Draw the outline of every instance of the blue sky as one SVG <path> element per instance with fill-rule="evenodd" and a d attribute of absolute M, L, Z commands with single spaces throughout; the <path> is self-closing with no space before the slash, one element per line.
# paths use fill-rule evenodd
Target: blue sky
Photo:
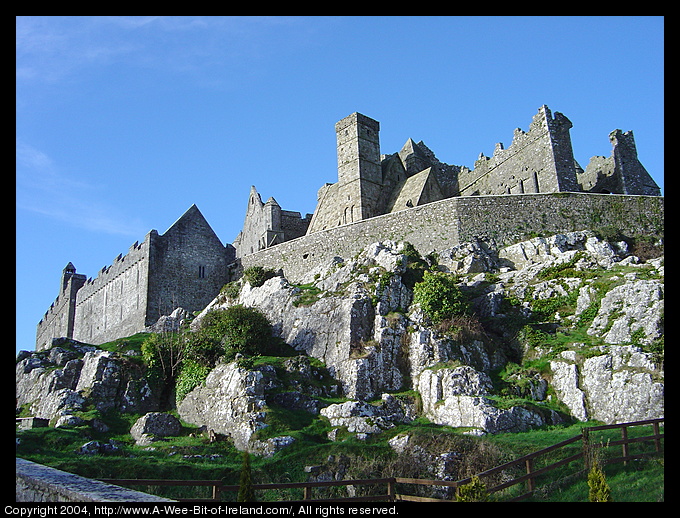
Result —
<path fill-rule="evenodd" d="M 313 213 L 319 186 L 337 180 L 334 123 L 356 110 L 381 122 L 381 152 L 396 153 L 408 139 L 423 140 L 443 162 L 471 167 L 480 152 L 491 155 L 497 141 L 510 145 L 514 128 L 526 130 L 541 104 L 565 114 L 573 123 L 571 134 L 575 157 L 584 168 L 592 155 L 610 156 L 609 133 L 615 129 L 634 131 L 640 161 L 663 189 L 664 149 L 664 18 L 655 17 L 17 17 L 16 26 L 16 349 L 34 349 L 36 325 L 57 295 L 61 271 L 70 260 L 80 273 L 93 277 L 151 229 L 164 231 L 195 202 L 224 244 L 232 242 L 242 227 L 250 186 L 254 184 L 264 199 L 274 196 L 283 209 Z"/>

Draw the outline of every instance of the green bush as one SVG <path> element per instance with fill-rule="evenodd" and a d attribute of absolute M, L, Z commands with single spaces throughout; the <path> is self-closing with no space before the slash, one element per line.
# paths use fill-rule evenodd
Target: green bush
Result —
<path fill-rule="evenodd" d="M 195 333 L 186 331 L 171 333 L 154 333 L 148 336 L 141 345 L 142 358 L 147 368 L 146 378 L 153 384 L 158 383 L 161 388 L 161 405 L 172 407 L 172 392 L 176 390 L 175 400 L 179 401 L 192 389 L 203 380 L 223 352 L 219 342 L 202 333 Z"/>
<path fill-rule="evenodd" d="M 239 282 L 233 281 L 235 282 L 230 282 L 224 285 L 220 290 L 220 294 L 225 296 L 230 299 L 234 299 L 238 298 L 241 288 Z"/>
<path fill-rule="evenodd" d="M 253 287 L 259 287 L 263 285 L 266 281 L 276 276 L 276 272 L 271 269 L 266 269 L 260 266 L 253 266 L 244 270 L 243 276 L 246 281 Z"/>
<path fill-rule="evenodd" d="M 490 498 L 485 485 L 478 476 L 473 476 L 471 482 L 467 484 L 458 487 L 456 493 L 456 502 L 488 502 Z"/>
<path fill-rule="evenodd" d="M 247 451 L 243 453 L 242 467 L 240 474 L 239 485 L 239 489 L 237 497 L 237 502 L 255 502 L 256 500 L 253 486 L 250 459 L 250 455 Z"/>
<path fill-rule="evenodd" d="M 463 294 L 456 283 L 456 278 L 452 275 L 441 272 L 425 271 L 422 282 L 415 284 L 414 289 L 414 302 L 418 303 L 426 314 L 435 325 L 440 324 L 443 320 L 451 318 L 468 312 L 469 306 Z"/>
<path fill-rule="evenodd" d="M 184 361 L 176 383 L 175 392 L 176 402 L 178 403 L 182 401 L 187 394 L 197 386 L 204 382 L 211 369 L 211 367 L 202 364 L 192 359 L 189 359 Z"/>
<path fill-rule="evenodd" d="M 217 310 L 207 313 L 201 325 L 201 332 L 210 338 L 221 343 L 229 360 L 238 353 L 250 356 L 258 354 L 268 354 L 274 342 L 272 338 L 272 328 L 266 316 L 256 308 L 251 308 L 240 305 L 235 305 L 223 310 Z"/>
<path fill-rule="evenodd" d="M 612 502 L 611 491 L 604 474 L 598 462 L 593 464 L 593 465 L 588 475 L 589 497 L 589 502 Z"/>

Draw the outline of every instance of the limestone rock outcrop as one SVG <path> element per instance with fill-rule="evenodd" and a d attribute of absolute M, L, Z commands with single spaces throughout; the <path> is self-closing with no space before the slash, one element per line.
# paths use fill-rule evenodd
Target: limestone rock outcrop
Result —
<path fill-rule="evenodd" d="M 352 433 L 364 438 L 422 416 L 434 423 L 465 429 L 472 434 L 515 432 L 572 419 L 616 423 L 664 416 L 663 349 L 664 273 L 663 256 L 645 261 L 631 254 L 627 242 L 606 242 L 588 230 L 535 238 L 503 248 L 479 240 L 415 259 L 412 247 L 390 241 L 375 243 L 353 258 L 336 257 L 326 265 L 309 271 L 302 284 L 293 284 L 279 274 L 256 287 L 242 280 L 237 294 L 217 296 L 191 323 L 196 331 L 207 313 L 239 304 L 260 309 L 272 324 L 273 333 L 300 353 L 275 364 L 246 368 L 247 362 L 218 363 L 205 379 L 177 404 L 180 419 L 231 438 L 237 448 L 268 456 L 295 442 L 291 435 L 274 436 L 268 429 L 271 411 L 300 411 L 329 421 L 332 441 Z M 90 402 L 102 411 L 111 408 L 142 414 L 157 411 L 159 397 L 123 356 L 79 343 L 19 356 L 16 370 L 18 406 L 28 406 L 32 414 L 65 425 L 76 422 L 71 414 Z M 471 306 L 475 317 L 435 326 L 414 299 L 414 287 L 426 267 L 453 274 Z M 526 361 L 539 359 L 551 368 L 518 367 Z M 163 321 L 172 326 L 187 315 L 180 312 Z M 330 404 L 323 397 L 344 397 L 346 401 Z M 555 410 L 554 397 L 563 404 L 559 412 Z"/>
<path fill-rule="evenodd" d="M 154 391 L 148 381 L 124 356 L 73 341 L 62 341 L 60 345 L 44 351 L 32 353 L 22 352 L 16 365 L 16 391 L 17 407 L 26 406 L 33 416 L 55 421 L 82 409 L 88 402 L 100 411 L 115 408 L 122 411 L 143 413 L 157 409 L 160 395 Z"/>
<path fill-rule="evenodd" d="M 561 400 L 568 406 L 573 416 L 582 421 L 590 419 L 601 421 L 609 424 L 662 417 L 664 413 L 664 393 L 663 374 L 646 353 L 642 352 L 638 346 L 601 346 L 602 355 L 585 357 L 574 351 L 565 351 L 556 359 L 550 362 L 553 377 L 552 384 Z"/>
<path fill-rule="evenodd" d="M 264 392 L 268 377 L 271 377 L 273 369 L 259 370 L 249 370 L 238 367 L 236 363 L 220 364 L 210 372 L 203 386 L 198 387 L 188 394 L 178 406 L 178 412 L 181 418 L 187 422 L 208 428 L 232 438 L 237 448 L 244 450 L 248 450 L 251 437 L 257 430 L 265 427 L 265 405 Z"/>

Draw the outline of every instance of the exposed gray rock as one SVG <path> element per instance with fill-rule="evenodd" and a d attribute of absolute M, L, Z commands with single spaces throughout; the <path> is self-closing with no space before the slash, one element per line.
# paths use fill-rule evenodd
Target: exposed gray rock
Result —
<path fill-rule="evenodd" d="M 34 354 L 16 363 L 16 392 L 17 406 L 29 405 L 29 410 L 33 416 L 51 420 L 58 417 L 63 413 L 68 414 L 81 409 L 85 402 L 85 398 L 74 389 L 82 366 L 82 360 L 71 360 L 61 369 L 54 369 L 43 355 Z"/>
<path fill-rule="evenodd" d="M 265 404 L 264 393 L 267 382 L 263 373 L 258 370 L 246 370 L 233 363 L 219 365 L 209 373 L 204 384 L 191 391 L 178 405 L 178 412 L 182 419 L 198 426 L 204 426 L 217 432 L 231 437 L 238 449 L 248 450 L 252 435 L 258 430 L 265 427 Z"/>
<path fill-rule="evenodd" d="M 70 415 L 74 412 L 82 409 L 86 403 L 90 403 L 100 410 L 115 408 L 130 412 L 145 412 L 157 409 L 159 395 L 153 391 L 138 369 L 130 369 L 119 355 L 89 346 L 78 347 L 78 353 L 56 346 L 55 348 L 26 355 L 16 364 L 16 397 L 18 406 L 27 406 L 32 415 L 54 421 L 63 415 Z M 83 359 L 72 356 L 81 354 Z"/>
<path fill-rule="evenodd" d="M 178 436 L 181 432 L 181 423 L 177 418 L 170 414 L 159 412 L 150 412 L 139 418 L 132 427 L 130 431 L 131 435 L 138 445 L 147 445 L 157 439 L 170 436 Z"/>
<path fill-rule="evenodd" d="M 304 281 L 315 284 L 317 292 L 300 303 L 307 286 L 295 286 L 279 275 L 254 288 L 245 282 L 235 300 L 219 295 L 192 323 L 195 330 L 207 312 L 237 304 L 259 308 L 272 323 L 274 334 L 302 353 L 276 367 L 286 371 L 285 382 L 270 365 L 251 370 L 238 367 L 237 363 L 220 364 L 178 406 L 182 419 L 233 439 L 236 447 L 269 456 L 293 442 L 289 435 L 259 441 L 254 433 L 266 426 L 267 404 L 326 416 L 334 427 L 333 438 L 342 426 L 361 439 L 417 417 L 416 405 L 383 393 L 412 388 L 420 393 L 422 415 L 435 423 L 468 428 L 477 434 L 519 431 L 561 420 L 557 414 L 533 405 L 498 408 L 488 396 L 494 391 L 489 374 L 523 352 L 499 347 L 483 331 L 453 336 L 431 325 L 405 283 L 407 263 L 403 244 L 385 241 L 371 245 L 353 259 L 338 257 L 308 273 Z M 601 242 L 591 231 L 581 231 L 531 239 L 499 250 L 479 240 L 438 253 L 438 269 L 459 274 L 461 289 L 475 295 L 472 304 L 478 317 L 503 320 L 508 297 L 520 302 L 521 315 L 529 317 L 536 302 L 569 299 L 574 314 L 554 315 L 555 326 L 575 324 L 585 311 L 592 321 L 587 333 L 609 344 L 593 357 L 592 346 L 582 355 L 577 344 L 551 362 L 551 381 L 556 393 L 577 419 L 617 422 L 663 416 L 663 371 L 654 365 L 651 356 L 626 343 L 650 344 L 663 334 L 663 257 L 645 262 L 629 254 L 626 244 Z M 131 374 L 121 356 L 77 343 L 55 342 L 50 350 L 39 353 L 21 353 L 16 360 L 17 398 L 19 405 L 29 405 L 32 413 L 66 426 L 75 412 L 90 402 L 101 410 L 114 407 L 123 411 L 144 413 L 158 410 L 158 397 L 143 377 Z M 506 379 L 506 390 L 519 397 L 545 401 L 549 382 L 536 373 L 523 371 Z M 602 286 L 578 271 L 608 268 L 607 281 L 616 286 L 603 295 Z M 322 372 L 311 365 L 310 356 L 323 361 L 333 382 L 320 383 Z M 317 397 L 342 395 L 352 400 L 324 408 Z M 160 327 L 176 325 L 185 316 L 180 311 L 158 322 Z M 430 459 L 442 476 L 454 458 Z M 140 431 L 138 441 L 150 443 L 157 434 Z M 537 276 L 560 271 L 559 267 L 570 267 L 570 275 Z M 365 403 L 383 394 L 380 404 Z"/>
<path fill-rule="evenodd" d="M 560 399 L 569 409 L 572 415 L 577 419 L 581 421 L 588 421 L 588 413 L 586 407 L 586 400 L 585 393 L 581 390 L 579 382 L 579 371 L 577 365 L 561 361 L 551 361 L 550 364 L 553 375 L 552 384 L 556 391 Z"/>
<path fill-rule="evenodd" d="M 251 441 L 250 450 L 254 453 L 267 457 L 271 457 L 279 451 L 292 444 L 296 440 L 291 436 L 281 436 L 272 438 L 263 441 Z"/>
<path fill-rule="evenodd" d="M 611 290 L 602 299 L 599 310 L 590 327 L 587 331 L 589 335 L 602 335 L 606 343 L 613 344 L 631 343 L 633 334 L 637 331 L 642 331 L 641 342 L 650 343 L 655 339 L 660 337 L 663 331 L 662 325 L 664 304 L 663 299 L 664 287 L 663 283 L 657 280 L 633 280 Z"/>
<path fill-rule="evenodd" d="M 476 428 L 486 433 L 517 432 L 526 431 L 530 429 L 548 424 L 556 424 L 563 422 L 557 413 L 549 411 L 546 419 L 542 413 L 518 406 L 514 406 L 508 409 L 499 409 L 487 398 L 480 396 L 449 396 L 437 405 L 431 406 L 429 411 L 424 414 L 434 423 L 456 427 L 465 427 Z"/>
<path fill-rule="evenodd" d="M 438 264 L 442 268 L 452 273 L 464 275 L 490 271 L 498 266 L 495 254 L 486 243 L 479 241 L 468 243 L 463 243 L 457 246 L 441 251 L 437 254 Z"/>
<path fill-rule="evenodd" d="M 322 404 L 319 400 L 297 391 L 290 392 L 282 392 L 270 396 L 269 400 L 285 408 L 293 410 L 303 410 L 314 414 L 318 414 Z"/>
<path fill-rule="evenodd" d="M 84 444 L 78 449 L 78 453 L 87 455 L 104 454 L 108 454 L 120 452 L 120 448 L 116 441 L 112 440 L 105 442 L 98 441 L 90 441 Z"/>
<path fill-rule="evenodd" d="M 328 418 L 333 427 L 346 427 L 349 432 L 366 434 L 377 433 L 393 427 L 396 423 L 411 422 L 415 417 L 415 413 L 410 404 L 398 401 L 395 397 L 385 393 L 379 406 L 362 401 L 348 401 L 344 403 L 330 405 L 322 409 L 320 414 Z"/>
<path fill-rule="evenodd" d="M 81 392 L 86 392 L 91 398 L 95 400 L 97 409 L 102 410 L 114 407 L 121 382 L 121 368 L 120 363 L 113 358 L 114 354 L 108 351 L 96 350 L 85 354 L 83 358 L 83 364 L 75 390 Z"/>
<path fill-rule="evenodd" d="M 152 325 L 146 328 L 145 332 L 161 333 L 166 332 L 178 332 L 189 315 L 189 313 L 184 308 L 178 307 L 169 315 L 163 315 Z"/>
<path fill-rule="evenodd" d="M 451 396 L 470 395 L 487 395 L 493 388 L 491 380 L 487 374 L 478 371 L 468 366 L 463 366 L 454 368 L 426 369 L 419 376 L 417 387 L 423 398 L 424 404 L 428 403 L 424 408 L 426 412 L 432 409 L 437 402 Z"/>
<path fill-rule="evenodd" d="M 562 352 L 561 359 L 550 362 L 553 373 L 553 385 L 560 398 L 570 409 L 572 415 L 580 420 L 595 419 L 609 424 L 663 417 L 664 413 L 664 395 L 663 374 L 651 360 L 651 356 L 634 346 L 612 346 L 602 346 L 602 355 L 582 359 L 577 353 L 570 351 Z"/>
<path fill-rule="evenodd" d="M 70 414 L 66 414 L 59 417 L 56 422 L 54 426 L 57 427 L 80 426 L 84 425 L 85 421 L 79 417 Z"/>
<path fill-rule="evenodd" d="M 549 423 L 556 423 L 561 421 L 557 414 L 549 413 L 548 420 L 540 413 L 517 406 L 506 410 L 496 408 L 492 401 L 484 397 L 494 388 L 488 374 L 476 371 L 468 366 L 454 368 L 428 369 L 421 371 L 417 386 L 422 398 L 424 415 L 433 422 L 454 427 L 465 427 L 476 428 L 487 433 L 523 431 Z"/>

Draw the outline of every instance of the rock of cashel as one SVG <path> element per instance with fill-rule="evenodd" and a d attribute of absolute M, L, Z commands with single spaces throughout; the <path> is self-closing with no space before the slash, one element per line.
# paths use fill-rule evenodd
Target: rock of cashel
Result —
<path fill-rule="evenodd" d="M 243 229 L 231 244 L 224 245 L 194 204 L 162 235 L 152 229 L 141 242 L 136 242 L 93 278 L 79 273 L 71 262 L 62 271 L 58 295 L 37 326 L 36 350 L 50 349 L 53 339 L 64 337 L 95 345 L 148 330 L 162 317 L 180 308 L 190 312 L 202 311 L 216 296 L 224 284 L 239 277 L 249 266 L 262 266 L 281 271 L 293 283 L 318 266 L 339 257 L 353 257 L 370 244 L 385 240 L 408 241 L 424 256 L 476 239 L 506 246 L 534 236 L 608 227 L 627 233 L 659 235 L 663 233 L 664 201 L 658 186 L 639 161 L 632 131 L 616 130 L 610 133 L 611 156 L 595 156 L 583 170 L 574 158 L 570 135 L 571 120 L 543 105 L 534 116 L 527 131 L 515 129 L 512 143 L 506 148 L 499 142 L 490 158 L 481 154 L 472 167 L 442 163 L 422 141 L 407 140 L 401 151 L 381 155 L 378 121 L 356 112 L 336 123 L 338 170 L 337 183 L 326 183 L 318 190 L 316 211 L 306 215 L 282 209 L 273 197 L 264 203 L 254 186 L 250 190 Z"/>

